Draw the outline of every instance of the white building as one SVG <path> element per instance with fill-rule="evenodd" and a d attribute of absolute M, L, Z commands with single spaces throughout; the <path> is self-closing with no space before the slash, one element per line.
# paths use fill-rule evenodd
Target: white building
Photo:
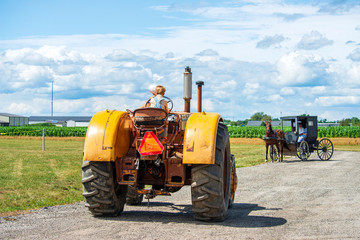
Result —
<path fill-rule="evenodd" d="M 4 113 L 0 113 L 0 126 L 19 126 L 28 125 L 29 123 L 29 118 L 24 116 L 15 115 L 15 114 Z"/>
<path fill-rule="evenodd" d="M 92 117 L 90 116 L 30 116 L 29 119 L 29 124 L 46 123 L 51 123 L 57 126 L 76 127 L 87 127 Z"/>

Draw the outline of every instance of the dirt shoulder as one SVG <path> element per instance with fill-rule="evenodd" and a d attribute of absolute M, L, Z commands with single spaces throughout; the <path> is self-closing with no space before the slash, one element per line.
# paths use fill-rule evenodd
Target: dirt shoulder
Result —
<path fill-rule="evenodd" d="M 335 151 L 330 161 L 320 161 L 313 153 L 308 161 L 300 161 L 294 158 L 288 159 L 281 163 L 269 163 L 251 167 L 237 169 L 239 181 L 234 206 L 229 211 L 228 217 L 224 222 L 212 223 L 195 221 L 192 216 L 190 187 L 185 187 L 170 197 L 160 196 L 150 201 L 149 207 L 145 201 L 141 206 L 125 206 L 125 211 L 117 218 L 94 218 L 85 207 L 83 202 L 67 205 L 43 208 L 24 215 L 0 217 L 0 239 L 140 239 L 195 239 L 199 238 L 210 239 L 360 239 L 360 183 L 359 152 L 345 152 Z"/>

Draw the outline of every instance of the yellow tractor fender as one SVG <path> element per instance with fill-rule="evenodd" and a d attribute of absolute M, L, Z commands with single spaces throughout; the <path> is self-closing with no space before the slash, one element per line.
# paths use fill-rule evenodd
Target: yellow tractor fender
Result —
<path fill-rule="evenodd" d="M 84 147 L 84 161 L 114 161 L 118 158 L 125 156 L 130 146 L 131 136 L 132 122 L 128 113 L 126 112 L 114 110 L 107 110 L 96 113 L 92 118 L 89 124 L 86 135 Z"/>
<path fill-rule="evenodd" d="M 183 164 L 215 164 L 215 156 L 216 140 L 218 124 L 222 119 L 220 115 L 216 113 L 208 113 L 202 112 L 200 113 L 193 113 L 187 121 L 185 130 L 183 150 Z"/>

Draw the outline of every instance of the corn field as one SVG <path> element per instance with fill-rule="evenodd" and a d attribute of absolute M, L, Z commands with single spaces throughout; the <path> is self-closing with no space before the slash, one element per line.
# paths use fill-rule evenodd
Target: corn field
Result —
<path fill-rule="evenodd" d="M 0 127 L 0 136 L 42 136 L 42 129 L 45 128 L 45 136 L 54 137 L 85 137 L 87 129 L 87 127 L 51 127 L 35 126 L 27 125 L 29 126 L 15 127 Z M 337 127 L 319 127 L 320 131 L 318 133 L 318 138 L 331 137 L 329 138 L 338 137 L 346 137 L 355 138 L 360 137 L 360 127 L 356 126 L 350 127 L 341 126 Z M 265 127 L 247 127 L 229 126 L 228 128 L 230 137 L 235 138 L 263 138 L 265 135 Z M 284 131 L 286 132 L 291 130 L 290 127 L 284 127 Z M 274 127 L 275 129 L 280 127 Z"/>
<path fill-rule="evenodd" d="M 360 128 L 359 126 L 347 127 L 343 126 L 340 126 L 336 127 L 319 127 L 318 137 L 321 138 L 327 137 L 331 138 L 336 137 L 346 137 L 355 138 L 360 137 Z M 263 138 L 265 135 L 265 127 L 247 127 L 229 126 L 228 128 L 230 137 L 235 138 Z M 286 132 L 291 131 L 291 127 L 284 127 L 284 131 Z M 279 129 L 279 127 L 272 127 L 275 129 Z"/>
<path fill-rule="evenodd" d="M 28 126 L 16 127 L 0 127 L 0 136 L 42 136 L 42 132 L 44 128 L 45 130 L 45 136 L 52 137 L 85 137 L 87 129 L 87 127 L 50 127 L 36 126 L 26 125 Z"/>

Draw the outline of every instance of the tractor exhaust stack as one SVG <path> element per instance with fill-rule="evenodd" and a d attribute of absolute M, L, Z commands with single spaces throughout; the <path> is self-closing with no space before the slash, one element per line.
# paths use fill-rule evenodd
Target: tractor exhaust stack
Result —
<path fill-rule="evenodd" d="M 192 96 L 192 74 L 191 69 L 188 65 L 185 69 L 184 76 L 184 102 L 185 100 L 184 112 L 190 112 L 190 103 Z"/>
<path fill-rule="evenodd" d="M 202 112 L 202 87 L 204 84 L 204 82 L 202 81 L 197 81 L 196 84 L 198 87 L 198 112 Z"/>

